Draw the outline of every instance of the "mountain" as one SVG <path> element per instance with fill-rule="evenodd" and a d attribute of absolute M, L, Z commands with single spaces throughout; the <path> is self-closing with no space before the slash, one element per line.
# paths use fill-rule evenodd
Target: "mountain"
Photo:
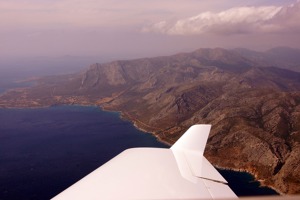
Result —
<path fill-rule="evenodd" d="M 259 52 L 241 48 L 236 49 L 232 50 L 234 51 L 240 55 L 255 62 L 260 66 L 273 66 L 277 67 L 291 70 L 295 71 L 300 72 L 300 49 L 296 49 L 288 47 L 277 47 L 268 50 L 264 52 Z"/>
<path fill-rule="evenodd" d="M 152 133 L 161 140 L 171 144 L 175 142 L 188 127 L 196 123 L 212 124 L 212 129 L 205 152 L 207 158 L 215 165 L 219 167 L 252 172 L 263 184 L 271 186 L 283 193 L 300 193 L 300 169 L 298 164 L 300 160 L 300 73 L 270 65 L 262 65 L 262 60 L 268 60 L 264 53 L 259 53 L 246 50 L 229 50 L 216 48 L 214 49 L 200 49 L 190 53 L 182 53 L 171 56 L 130 60 L 124 60 L 101 64 L 93 64 L 84 72 L 71 75 L 51 76 L 40 79 L 37 85 L 31 88 L 26 88 L 10 91 L 0 96 L 0 107 L 33 107 L 66 104 L 98 105 L 107 110 L 121 111 L 122 117 L 133 121 L 137 127 Z M 242 56 L 242 51 L 247 52 L 247 56 Z M 256 59 L 260 55 L 261 60 Z"/>

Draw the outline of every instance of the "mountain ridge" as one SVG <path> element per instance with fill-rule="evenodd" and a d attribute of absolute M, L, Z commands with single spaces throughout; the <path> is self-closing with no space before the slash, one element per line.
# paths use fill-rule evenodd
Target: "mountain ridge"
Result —
<path fill-rule="evenodd" d="M 263 52 L 260 52 L 252 50 L 241 48 L 239 48 L 233 49 L 233 51 L 253 61 L 262 66 L 271 66 L 290 70 L 298 72 L 300 72 L 300 56 L 299 58 L 300 53 L 300 49 L 296 49 L 288 47 L 282 46 L 280 47 L 275 47 Z"/>

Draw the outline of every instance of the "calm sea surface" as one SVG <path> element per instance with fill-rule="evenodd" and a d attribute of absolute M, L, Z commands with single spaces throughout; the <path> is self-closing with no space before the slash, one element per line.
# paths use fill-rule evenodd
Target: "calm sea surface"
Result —
<path fill-rule="evenodd" d="M 167 148 L 169 147 L 157 141 L 152 135 L 138 131 L 130 122 L 121 120 L 118 113 L 102 111 L 96 107 L 70 106 L 58 106 L 54 107 L 35 109 L 0 109 L 0 199 L 49 199 L 68 187 L 107 161 L 127 148 L 136 147 L 156 147 Z M 230 182 L 236 182 L 241 179 L 246 180 L 243 184 L 247 187 L 249 180 L 245 179 L 244 175 L 227 175 L 223 170 L 225 178 Z M 251 195 L 255 195 L 254 191 L 258 189 L 258 184 L 251 191 Z M 243 195 L 243 192 L 234 191 L 239 195 Z M 253 178 L 249 181 L 253 183 Z M 237 190 L 242 191 L 240 187 Z M 241 187 L 242 184 L 237 184 Z"/>
<path fill-rule="evenodd" d="M 238 172 L 230 170 L 218 170 L 222 176 L 226 179 L 230 188 L 234 191 L 237 196 L 255 196 L 274 195 L 278 195 L 278 193 L 272 189 L 267 187 L 260 187 L 260 183 L 254 179 L 254 178 L 251 174 L 243 172 Z"/>

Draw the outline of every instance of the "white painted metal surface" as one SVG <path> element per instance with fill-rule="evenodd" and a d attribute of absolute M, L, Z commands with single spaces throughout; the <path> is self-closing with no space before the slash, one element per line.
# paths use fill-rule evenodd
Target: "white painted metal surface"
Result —
<path fill-rule="evenodd" d="M 237 198 L 231 189 L 226 185 L 226 181 L 203 156 L 204 150 L 210 129 L 210 125 L 194 125 L 169 149 L 149 148 L 137 148 L 126 150 L 73 185 L 52 199 L 134 199 L 202 199 Z"/>

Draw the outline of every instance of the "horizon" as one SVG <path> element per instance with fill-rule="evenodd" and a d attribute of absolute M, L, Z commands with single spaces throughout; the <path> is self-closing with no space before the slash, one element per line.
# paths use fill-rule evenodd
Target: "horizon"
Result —
<path fill-rule="evenodd" d="M 300 50 L 300 47 L 295 47 L 280 45 L 282 46 L 274 46 L 274 47 L 262 50 L 257 50 L 252 48 L 248 48 L 241 46 L 233 48 L 229 48 L 217 46 L 211 47 L 200 47 L 188 50 L 177 51 L 164 53 L 159 53 L 151 55 L 152 54 L 145 54 L 144 56 L 132 55 L 119 55 L 121 56 L 113 55 L 108 56 L 98 55 L 79 55 L 73 54 L 51 55 L 48 56 L 46 55 L 41 56 L 41 55 L 16 56 L 7 56 L 3 57 L 0 54 L 0 58 L 5 62 L 13 60 L 18 61 L 16 60 L 29 61 L 35 60 L 38 61 L 42 61 L 46 59 L 57 59 L 63 61 L 69 59 L 95 59 L 104 60 L 96 63 L 103 63 L 122 60 L 133 60 L 137 59 L 150 58 L 161 57 L 170 56 L 183 53 L 189 53 L 202 49 L 222 49 L 230 51 L 240 49 L 251 50 L 249 51 L 264 53 L 269 51 L 273 49 L 282 48 L 297 50 Z M 1 70 L 1 65 L 0 67 Z M 0 63 L 1 64 L 1 60 Z"/>
<path fill-rule="evenodd" d="M 169 0 L 159 1 L 142 1 L 132 0 L 126 3 L 119 0 L 109 1 L 105 0 L 97 1 L 90 0 L 86 1 L 79 0 L 75 2 L 70 0 L 52 1 L 44 1 L 28 0 L 24 2 L 14 1 L 0 2 L 1 11 L 0 15 L 1 35 L 0 41 L 2 45 L 0 52 L 2 58 L 60 57 L 66 55 L 88 57 L 97 57 L 108 60 L 125 59 L 171 55 L 180 52 L 189 52 L 201 48 L 213 48 L 218 47 L 227 49 L 240 48 L 245 48 L 257 51 L 264 51 L 279 46 L 287 46 L 293 48 L 300 48 L 299 40 L 300 26 L 299 18 L 300 0 L 274 1 L 269 0 L 248 2 L 244 0 L 240 1 L 233 1 L 225 0 L 221 2 L 197 1 L 193 0 L 183 1 L 179 0 L 173 1 Z"/>
<path fill-rule="evenodd" d="M 242 47 L 232 48 L 216 47 L 196 48 L 189 51 L 179 51 L 170 53 L 139 56 L 112 56 L 108 57 L 100 56 L 91 56 L 69 55 L 61 55 L 55 56 L 53 55 L 47 56 L 3 57 L 2 58 L 0 54 L 0 64 L 1 78 L 5 80 L 21 80 L 32 77 L 38 77 L 52 75 L 73 74 L 85 70 L 90 66 L 96 63 L 103 64 L 112 62 L 117 61 L 128 61 L 142 59 L 161 57 L 166 57 L 175 55 L 183 53 L 191 53 L 198 50 L 203 49 L 222 49 L 230 51 L 234 50 L 243 49 L 255 52 L 259 52 L 264 53 L 269 51 L 273 49 L 279 48 L 297 50 L 300 52 L 300 48 L 294 48 L 287 46 L 277 46 L 272 48 L 262 51 Z"/>

